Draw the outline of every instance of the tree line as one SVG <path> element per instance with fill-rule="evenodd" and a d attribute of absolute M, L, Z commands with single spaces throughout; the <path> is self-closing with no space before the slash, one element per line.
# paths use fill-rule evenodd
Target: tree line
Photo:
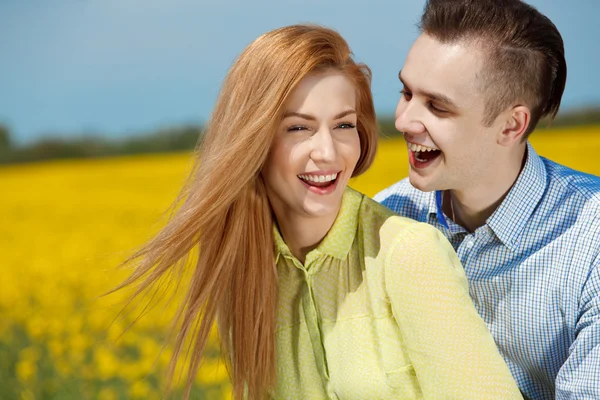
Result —
<path fill-rule="evenodd" d="M 24 145 L 17 145 L 12 138 L 10 130 L 6 125 L 0 124 L 0 164 L 20 163 L 55 159 L 101 157 L 133 154 L 184 151 L 192 151 L 202 136 L 202 125 L 190 125 L 167 128 L 119 139 L 110 139 L 102 135 L 84 135 L 66 138 L 58 136 L 48 136 Z M 566 113 L 560 113 L 550 126 L 557 127 L 584 125 L 600 125 L 600 107 L 578 110 Z M 391 137 L 398 136 L 399 132 L 395 129 L 393 117 L 384 117 L 379 120 L 380 132 L 383 137 Z M 541 121 L 538 127 L 543 128 L 549 126 L 549 121 Z"/>

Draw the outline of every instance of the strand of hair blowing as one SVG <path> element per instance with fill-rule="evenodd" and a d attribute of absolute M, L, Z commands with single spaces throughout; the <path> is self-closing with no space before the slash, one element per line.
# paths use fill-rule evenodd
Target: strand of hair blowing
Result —
<path fill-rule="evenodd" d="M 179 197 L 183 202 L 162 231 L 125 262 L 136 261 L 135 269 L 131 276 L 113 290 L 137 283 L 137 288 L 132 297 L 136 297 L 155 284 L 174 268 L 183 267 L 184 261 L 195 246 L 199 249 L 198 259 L 184 299 L 175 316 L 173 330 L 177 332 L 169 372 L 169 388 L 173 378 L 176 364 L 185 350 L 187 339 L 193 339 L 186 353 L 191 354 L 187 380 L 186 399 L 201 362 L 203 352 L 213 323 L 218 319 L 222 348 L 231 367 L 235 398 L 261 399 L 273 386 L 275 378 L 275 345 L 277 286 L 277 278 L 274 260 L 273 221 L 264 185 L 259 174 L 269 149 L 264 143 L 270 143 L 275 130 L 272 116 L 275 110 L 262 110 L 263 99 L 260 95 L 248 97 L 235 95 L 234 81 L 253 71 L 237 71 L 235 66 L 227 78 L 197 154 L 194 170 Z M 263 116 L 251 121 L 243 113 L 233 112 L 247 108 L 257 110 L 256 115 Z M 276 91 L 289 92 L 289 88 L 273 85 Z M 243 134 L 234 134 L 242 129 L 247 131 Z M 286 96 L 278 92 L 278 97 Z"/>
<path fill-rule="evenodd" d="M 185 301 L 187 308 L 184 313 L 174 354 L 181 354 L 185 337 L 193 334 L 193 327 L 200 313 L 204 312 L 203 319 L 195 339 L 194 350 L 191 355 L 190 372 L 188 379 L 188 390 L 199 366 L 202 354 L 211 327 L 211 323 L 217 314 L 220 331 L 224 336 L 222 342 L 227 358 L 232 361 L 235 398 L 242 398 L 245 385 L 249 398 L 260 398 L 273 385 L 275 356 L 274 346 L 275 338 L 275 316 L 277 292 L 276 275 L 273 253 L 272 226 L 271 213 L 262 180 L 257 178 L 255 184 L 247 185 L 243 192 L 228 210 L 223 220 L 217 221 L 203 234 L 198 263 L 212 268 L 196 268 Z"/>

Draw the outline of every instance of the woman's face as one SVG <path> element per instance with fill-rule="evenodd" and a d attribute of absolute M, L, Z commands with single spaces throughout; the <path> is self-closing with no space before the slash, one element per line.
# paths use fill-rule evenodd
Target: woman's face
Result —
<path fill-rule="evenodd" d="M 310 74 L 303 79 L 291 95 L 286 105 L 284 117 L 279 126 L 267 160 L 262 172 L 270 202 L 280 223 L 282 218 L 293 219 L 300 217 L 336 217 L 340 207 L 343 193 L 358 161 L 360 154 L 360 143 L 357 129 L 356 96 L 354 85 L 346 76 L 338 72 Z"/>

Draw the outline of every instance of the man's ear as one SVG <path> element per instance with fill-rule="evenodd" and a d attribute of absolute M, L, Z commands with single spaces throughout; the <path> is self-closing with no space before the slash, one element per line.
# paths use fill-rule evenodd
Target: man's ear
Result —
<path fill-rule="evenodd" d="M 504 113 L 504 119 L 505 121 L 504 126 L 498 137 L 498 144 L 505 146 L 510 146 L 516 143 L 521 143 L 524 139 L 531 120 L 531 112 L 527 106 L 519 105 L 511 108 Z"/>

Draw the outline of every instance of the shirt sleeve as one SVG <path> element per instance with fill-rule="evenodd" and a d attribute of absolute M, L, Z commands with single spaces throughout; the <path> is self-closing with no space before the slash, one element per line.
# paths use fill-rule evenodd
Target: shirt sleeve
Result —
<path fill-rule="evenodd" d="M 426 224 L 416 223 L 411 227 L 405 228 L 392 245 L 385 262 L 385 284 L 394 317 L 399 325 L 401 334 L 425 399 L 522 399 L 520 392 L 491 335 L 475 308 L 469 295 L 465 273 L 456 254 L 447 240 L 437 229 Z"/>
<path fill-rule="evenodd" d="M 569 357 L 559 371 L 556 381 L 556 399 L 562 400 L 573 399 L 600 399 L 600 254 L 592 265 L 591 271 L 583 288 L 580 300 L 580 309 L 579 318 L 576 325 L 576 337 L 569 351 Z"/>

